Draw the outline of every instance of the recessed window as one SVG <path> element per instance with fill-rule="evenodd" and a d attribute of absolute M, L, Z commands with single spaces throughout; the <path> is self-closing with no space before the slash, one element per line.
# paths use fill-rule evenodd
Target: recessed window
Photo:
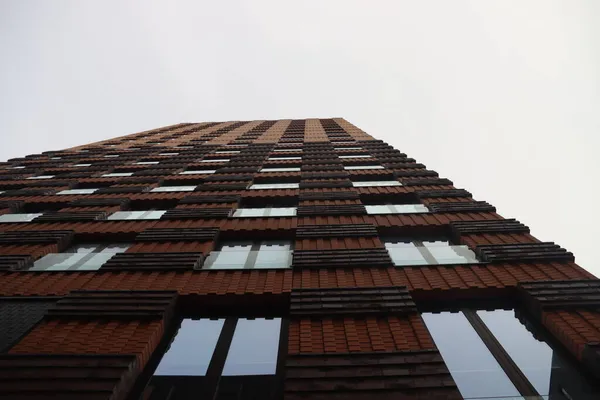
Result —
<path fill-rule="evenodd" d="M 367 213 L 372 215 L 379 214 L 395 214 L 418 213 L 424 213 L 429 212 L 428 208 L 424 205 L 420 204 L 391 204 L 389 205 L 367 205 L 365 206 Z"/>
<path fill-rule="evenodd" d="M 180 154 L 177 152 L 166 152 L 164 153 L 159 153 L 159 156 L 172 156 Z"/>
<path fill-rule="evenodd" d="M 216 170 L 189 170 L 185 171 L 179 172 L 179 174 L 184 175 L 204 174 L 212 174 L 216 172 Z"/>
<path fill-rule="evenodd" d="M 240 393 L 244 394 L 243 399 L 272 399 L 277 386 L 275 378 L 278 363 L 280 342 L 288 338 L 281 337 L 282 327 L 282 318 L 256 318 L 250 319 L 234 317 L 216 319 L 184 319 L 176 335 L 160 362 L 148 384 L 148 392 L 161 398 L 167 398 L 170 393 L 199 394 L 191 397 L 216 399 L 231 398 L 239 398 Z"/>
<path fill-rule="evenodd" d="M 236 210 L 233 216 L 234 217 L 242 218 L 247 217 L 279 217 L 296 216 L 297 208 L 295 207 L 268 207 L 266 208 L 240 208 Z"/>
<path fill-rule="evenodd" d="M 139 161 L 141 162 L 137 162 L 134 164 L 141 165 L 156 165 L 160 163 L 159 161 Z"/>
<path fill-rule="evenodd" d="M 54 175 L 40 175 L 38 176 L 34 176 L 26 178 L 27 179 L 31 180 L 38 179 L 50 179 L 54 178 Z"/>
<path fill-rule="evenodd" d="M 62 253 L 52 253 L 45 256 L 36 261 L 30 270 L 36 271 L 93 270 L 97 270 L 107 261 L 116 254 L 124 252 L 129 248 L 130 244 L 81 244 L 72 247 Z"/>
<path fill-rule="evenodd" d="M 422 241 L 420 240 L 402 240 L 386 240 L 385 246 L 393 261 L 395 266 L 426 265 L 461 264 L 466 264 L 479 263 L 473 251 L 464 245 L 453 245 L 449 242 L 445 240 Z"/>
<path fill-rule="evenodd" d="M 282 157 L 274 156 L 273 157 L 269 157 L 268 160 L 300 160 L 303 158 L 299 156 Z"/>
<path fill-rule="evenodd" d="M 227 242 L 220 246 L 218 251 L 211 252 L 204 263 L 203 269 L 249 269 L 290 268 L 292 260 L 292 243 L 287 241 L 263 241 L 259 242 Z"/>
<path fill-rule="evenodd" d="M 365 158 L 370 158 L 373 156 L 369 155 L 340 155 L 339 158 L 342 159 L 348 159 Z"/>
<path fill-rule="evenodd" d="M 259 171 L 262 172 L 300 172 L 302 168 L 298 167 L 288 167 L 274 168 L 270 168 L 266 167 L 268 168 L 263 168 Z"/>
<path fill-rule="evenodd" d="M 44 214 L 40 213 L 17 213 L 15 214 L 6 214 L 0 215 L 0 222 L 29 222 L 38 217 Z"/>
<path fill-rule="evenodd" d="M 92 165 L 91 163 L 81 163 L 79 164 L 75 164 L 72 166 L 79 167 L 88 167 Z"/>
<path fill-rule="evenodd" d="M 69 189 L 63 190 L 55 194 L 61 195 L 65 195 L 84 194 L 90 194 L 94 193 L 98 190 L 100 190 L 97 188 L 91 188 L 87 189 Z"/>
<path fill-rule="evenodd" d="M 224 162 L 228 162 L 231 160 L 229 159 L 206 159 L 199 161 L 202 162 L 209 163 Z"/>
<path fill-rule="evenodd" d="M 385 167 L 378 165 L 361 165 L 357 166 L 344 166 L 344 169 L 347 170 L 373 170 L 384 169 Z"/>
<path fill-rule="evenodd" d="M 112 214 L 106 219 L 110 220 L 147 220 L 160 219 L 163 214 L 166 213 L 166 210 L 151 210 L 147 211 L 119 211 Z"/>
<path fill-rule="evenodd" d="M 115 158 L 120 156 L 116 154 L 110 154 L 108 155 L 104 155 L 105 158 Z"/>
<path fill-rule="evenodd" d="M 162 187 L 157 187 L 152 189 L 151 192 L 170 192 L 193 191 L 197 187 L 195 186 L 160 186 Z"/>
<path fill-rule="evenodd" d="M 295 189 L 299 188 L 299 183 L 272 183 L 270 184 L 254 184 L 249 187 L 249 189 L 255 190 L 264 189 Z"/>
<path fill-rule="evenodd" d="M 478 311 L 466 309 L 457 313 L 424 313 L 422 317 L 438 348 L 462 396 L 466 399 L 477 398 L 553 398 L 551 393 L 558 394 L 561 381 L 574 383 L 576 390 L 587 393 L 585 378 L 562 361 L 560 355 L 555 353 L 546 343 L 535 338 L 515 316 L 514 311 L 501 310 L 487 311 Z M 560 399 L 579 398 L 578 396 L 568 397 L 557 395 Z M 561 376 L 570 378 L 560 379 Z"/>
<path fill-rule="evenodd" d="M 103 174 L 102 177 L 125 177 L 132 176 L 133 174 L 133 172 L 118 172 L 114 173 L 111 173 Z"/>
<path fill-rule="evenodd" d="M 402 186 L 402 184 L 398 181 L 359 181 L 357 182 L 352 182 L 353 186 L 356 187 L 374 187 L 393 186 Z"/>

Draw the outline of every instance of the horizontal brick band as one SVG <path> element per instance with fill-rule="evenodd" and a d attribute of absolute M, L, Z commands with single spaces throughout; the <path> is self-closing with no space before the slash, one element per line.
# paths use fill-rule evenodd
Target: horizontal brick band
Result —
<path fill-rule="evenodd" d="M 337 191 L 333 192 L 301 192 L 299 196 L 299 200 L 302 201 L 331 200 L 357 200 L 360 198 L 358 193 L 354 191 Z"/>
<path fill-rule="evenodd" d="M 180 204 L 199 204 L 222 203 L 238 203 L 242 197 L 239 195 L 225 194 L 220 196 L 207 195 L 189 196 L 184 198 L 179 201 Z"/>
<path fill-rule="evenodd" d="M 544 262 L 563 261 L 574 261 L 574 255 L 552 242 L 542 242 L 540 243 L 506 244 L 496 245 L 481 245 L 477 246 L 475 251 L 482 261 L 497 262 L 513 262 L 536 261 Z"/>
<path fill-rule="evenodd" d="M 186 208 L 184 209 L 171 209 L 166 212 L 161 218 L 163 220 L 192 219 L 211 219 L 226 218 L 230 216 L 232 209 L 228 208 Z"/>
<path fill-rule="evenodd" d="M 466 190 L 462 189 L 442 189 L 438 190 L 432 189 L 434 190 L 420 190 L 413 192 L 420 198 L 438 198 L 461 197 L 465 197 L 469 198 L 472 197 L 472 194 Z"/>
<path fill-rule="evenodd" d="M 428 205 L 429 209 L 433 212 L 442 213 L 450 213 L 473 212 L 494 212 L 496 211 L 495 207 L 484 201 L 474 201 L 472 202 L 441 202 L 431 203 Z"/>
<path fill-rule="evenodd" d="M 203 261 L 202 253 L 118 253 L 108 260 L 100 269 L 102 271 L 129 271 L 140 270 L 144 271 L 155 270 L 169 271 L 178 270 L 190 270 L 199 267 Z"/>
<path fill-rule="evenodd" d="M 53 231 L 12 231 L 0 233 L 0 244 L 57 244 L 60 251 L 71 242 L 74 236 L 74 231 L 68 230 L 57 230 Z"/>
<path fill-rule="evenodd" d="M 371 224 L 340 224 L 338 225 L 301 225 L 297 227 L 296 234 L 296 239 L 325 238 L 348 237 L 375 237 L 379 235 L 375 226 Z"/>
<path fill-rule="evenodd" d="M 160 228 L 155 229 L 148 229 L 137 235 L 135 239 L 136 242 L 171 242 L 190 241 L 194 242 L 199 241 L 216 241 L 219 232 L 219 228 L 182 228 L 178 229 Z"/>
<path fill-rule="evenodd" d="M 46 213 L 34 219 L 35 222 L 82 222 L 100 220 L 104 220 L 107 216 L 107 212 L 97 211 L 81 211 L 79 212 L 52 212 Z"/>
<path fill-rule="evenodd" d="M 345 205 L 326 205 L 304 206 L 299 206 L 297 209 L 297 215 L 300 216 L 332 215 L 364 215 L 367 213 L 365 207 L 359 204 L 349 204 Z"/>
<path fill-rule="evenodd" d="M 295 250 L 293 257 L 293 267 L 301 269 L 312 268 L 358 267 L 366 266 L 370 267 L 387 266 L 393 265 L 392 261 L 386 249 L 378 249 L 355 249 L 333 250 L 321 250 L 317 251 L 311 250 Z"/>

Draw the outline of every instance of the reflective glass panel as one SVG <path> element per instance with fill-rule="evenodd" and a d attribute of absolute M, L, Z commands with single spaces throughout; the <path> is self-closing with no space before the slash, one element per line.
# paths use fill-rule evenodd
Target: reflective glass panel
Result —
<path fill-rule="evenodd" d="M 243 269 L 250 254 L 252 243 L 248 244 L 224 245 L 220 251 L 214 251 L 210 253 L 205 262 L 204 268 L 213 269 Z"/>
<path fill-rule="evenodd" d="M 283 167 L 281 168 L 263 168 L 259 171 L 262 172 L 298 172 L 302 169 L 299 167 Z"/>
<path fill-rule="evenodd" d="M 26 178 L 27 179 L 33 180 L 36 179 L 49 179 L 54 178 L 54 175 L 41 175 L 39 176 L 34 176 Z"/>
<path fill-rule="evenodd" d="M 477 311 L 478 316 L 482 319 L 488 328 L 535 388 L 541 396 L 550 394 L 550 381 L 552 370 L 552 361 L 553 351 L 546 343 L 536 340 L 530 332 L 521 323 L 515 316 L 514 311 L 500 310 L 492 311 Z"/>
<path fill-rule="evenodd" d="M 0 215 L 0 222 L 29 222 L 38 217 L 44 214 L 40 213 L 19 213 L 17 214 L 8 214 Z"/>
<path fill-rule="evenodd" d="M 228 353 L 222 375 L 227 376 L 260 375 L 272 375 L 276 373 L 276 369 L 280 334 L 281 324 L 281 319 L 266 319 L 258 318 L 253 320 L 245 319 L 239 319 L 236 328 Z"/>
<path fill-rule="evenodd" d="M 233 217 L 262 217 L 266 216 L 266 209 L 264 208 L 240 208 L 235 211 Z"/>
<path fill-rule="evenodd" d="M 276 207 L 270 209 L 269 216 L 273 217 L 294 216 L 296 215 L 297 209 L 296 207 Z"/>
<path fill-rule="evenodd" d="M 508 397 L 513 396 L 518 399 L 522 399 L 519 393 L 466 318 L 462 313 L 451 313 L 446 312 L 438 314 L 426 313 L 421 315 L 462 395 L 466 399 L 494 397 Z"/>
<path fill-rule="evenodd" d="M 74 164 L 74 166 L 79 167 L 84 167 L 91 166 L 91 164 L 89 163 L 82 163 L 78 164 Z"/>
<path fill-rule="evenodd" d="M 289 243 L 281 242 L 283 243 L 269 243 L 261 244 L 260 249 L 257 254 L 255 263 L 253 267 L 256 268 L 287 268 L 291 266 L 292 256 L 291 247 Z"/>
<path fill-rule="evenodd" d="M 268 161 L 269 160 L 301 160 L 301 157 L 299 156 L 281 157 L 277 156 L 272 156 L 274 157 L 269 157 Z"/>
<path fill-rule="evenodd" d="M 362 165 L 358 166 L 345 166 L 344 169 L 347 170 L 367 170 L 384 169 L 385 167 L 378 165 Z"/>
<path fill-rule="evenodd" d="M 133 172 L 122 172 L 118 173 L 111 173 L 103 174 L 102 177 L 125 177 L 132 176 L 133 174 Z"/>
<path fill-rule="evenodd" d="M 183 171 L 178 174 L 186 175 L 191 174 L 189 175 L 198 174 L 211 174 L 216 172 L 216 170 L 186 170 L 188 171 Z"/>
<path fill-rule="evenodd" d="M 419 204 L 402 204 L 398 205 L 369 205 L 365 206 L 368 214 L 389 214 L 412 213 L 421 213 L 429 211 L 425 205 Z"/>
<path fill-rule="evenodd" d="M 158 161 L 139 161 L 141 162 L 137 162 L 134 164 L 143 165 L 155 165 L 161 163 Z"/>
<path fill-rule="evenodd" d="M 352 182 L 354 187 L 367 187 L 386 186 L 402 186 L 401 182 L 395 181 L 362 181 L 358 182 Z"/>
<path fill-rule="evenodd" d="M 130 220 L 153 219 L 159 219 L 167 210 L 156 210 L 154 211 L 122 211 L 116 212 L 110 215 L 107 219 L 110 220 Z"/>
<path fill-rule="evenodd" d="M 215 320 L 203 319 L 198 320 L 184 319 L 181 324 L 180 328 L 169 348 L 162 358 L 157 368 L 154 373 L 155 376 L 205 376 L 224 324 L 224 319 Z"/>
<path fill-rule="evenodd" d="M 209 163 L 210 162 L 227 162 L 231 160 L 227 159 L 205 159 L 200 161 L 201 162 Z"/>
<path fill-rule="evenodd" d="M 71 189 L 63 190 L 57 193 L 57 194 L 62 195 L 81 194 L 92 194 L 98 190 L 97 188 L 92 188 L 88 189 Z"/>
<path fill-rule="evenodd" d="M 195 186 L 163 186 L 161 187 L 154 188 L 150 191 L 153 192 L 168 192 L 187 191 L 192 191 L 197 187 Z"/>
<path fill-rule="evenodd" d="M 361 158 L 370 158 L 373 156 L 369 155 L 343 155 L 339 156 L 340 159 L 344 159 Z"/>
<path fill-rule="evenodd" d="M 448 241 L 424 241 L 423 244 L 439 264 L 475 263 L 478 262 L 475 255 L 467 246 L 461 245 L 450 245 Z"/>
<path fill-rule="evenodd" d="M 398 242 L 394 243 L 390 242 L 386 242 L 385 245 L 392 260 L 396 266 L 413 265 L 421 265 L 428 264 L 423 255 L 415 245 L 411 242 Z"/>
<path fill-rule="evenodd" d="M 249 189 L 255 189 L 253 190 L 260 189 L 290 189 L 299 188 L 299 183 L 275 183 L 271 184 L 255 184 L 251 185 Z"/>

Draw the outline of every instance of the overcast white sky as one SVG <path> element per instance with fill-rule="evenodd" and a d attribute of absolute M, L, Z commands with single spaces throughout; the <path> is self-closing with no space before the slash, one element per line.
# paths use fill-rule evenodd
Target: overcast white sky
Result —
<path fill-rule="evenodd" d="M 553 241 L 574 252 L 579 264 L 600 276 L 600 264 L 595 256 L 600 231 L 598 135 L 600 128 L 600 2 L 596 0 L 482 1 L 281 1 L 50 1 L 0 0 L 0 160 L 52 149 L 63 148 L 181 122 L 320 117 L 343 117 L 376 137 L 384 140 L 473 193 L 476 199 L 492 202 L 503 216 L 517 218 L 531 227 L 532 233 L 542 240 Z"/>

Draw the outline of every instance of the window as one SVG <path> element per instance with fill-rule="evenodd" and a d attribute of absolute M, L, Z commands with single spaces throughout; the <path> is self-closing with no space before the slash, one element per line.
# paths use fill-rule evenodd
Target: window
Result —
<path fill-rule="evenodd" d="M 347 170 L 369 170 L 384 169 L 385 167 L 378 165 L 361 165 L 357 166 L 344 166 L 344 169 Z"/>
<path fill-rule="evenodd" d="M 244 217 L 277 217 L 292 216 L 296 216 L 297 207 L 268 207 L 266 208 L 238 208 L 234 213 L 233 217 L 243 218 Z"/>
<path fill-rule="evenodd" d="M 103 174 L 102 177 L 125 177 L 132 176 L 133 174 L 133 172 L 114 172 L 116 173 L 111 173 Z"/>
<path fill-rule="evenodd" d="M 420 204 L 392 204 L 388 205 L 365 205 L 368 214 L 394 214 L 417 213 L 424 213 L 429 212 L 428 208 L 424 205 Z"/>
<path fill-rule="evenodd" d="M 543 341 L 537 340 L 515 316 L 513 311 L 502 310 L 486 311 L 466 310 L 456 313 L 445 312 L 436 314 L 426 313 L 422 316 L 464 399 L 497 398 L 567 399 L 594 398 L 591 394 L 594 390 L 581 389 L 589 385 L 576 371 L 567 371 L 572 368 Z M 572 385 L 566 388 L 561 384 L 568 380 Z M 564 396 L 567 390 L 573 391 L 573 395 Z M 587 395 L 579 397 L 579 389 Z M 518 376 L 526 378 L 521 381 Z"/>
<path fill-rule="evenodd" d="M 228 162 L 231 160 L 229 159 L 204 159 L 199 162 Z"/>
<path fill-rule="evenodd" d="M 257 190 L 258 189 L 295 189 L 299 188 L 299 183 L 273 183 L 271 184 L 254 184 L 249 187 L 249 189 Z"/>
<path fill-rule="evenodd" d="M 143 220 L 147 219 L 150 220 L 155 219 L 159 219 L 167 210 L 150 210 L 148 211 L 119 211 L 112 214 L 106 219 L 111 220 Z"/>
<path fill-rule="evenodd" d="M 81 163 L 79 164 L 75 164 L 72 166 L 79 167 L 87 167 L 93 165 L 90 163 Z"/>
<path fill-rule="evenodd" d="M 44 214 L 40 213 L 17 213 L 15 214 L 8 214 L 0 215 L 0 222 L 29 222 L 38 217 Z"/>
<path fill-rule="evenodd" d="M 115 158 L 120 156 L 117 154 L 110 154 L 108 155 L 104 155 L 105 158 Z"/>
<path fill-rule="evenodd" d="M 278 167 L 272 168 L 270 168 L 266 167 L 268 168 L 263 168 L 259 171 L 262 172 L 300 172 L 301 168 L 299 167 L 286 167 L 276 168 Z"/>
<path fill-rule="evenodd" d="M 342 159 L 363 158 L 370 158 L 373 156 L 369 155 L 340 155 L 339 158 Z"/>
<path fill-rule="evenodd" d="M 126 251 L 130 244 L 80 244 L 72 247 L 62 253 L 52 253 L 45 256 L 36 261 L 30 270 L 36 271 L 93 270 L 97 270 L 107 261 L 116 254 Z"/>
<path fill-rule="evenodd" d="M 278 385 L 276 379 L 280 342 L 288 339 L 281 334 L 284 323 L 281 318 L 256 318 L 250 319 L 234 317 L 215 319 L 183 319 L 176 335 L 160 362 L 148 384 L 147 391 L 150 399 L 161 398 L 170 398 L 170 394 L 195 394 L 194 398 L 226 399 L 233 398 L 242 400 L 253 399 L 274 399 L 282 396 L 276 394 Z"/>
<path fill-rule="evenodd" d="M 479 263 L 475 255 L 466 245 L 451 245 L 448 241 L 442 240 L 432 241 L 410 240 L 400 240 L 386 240 L 385 245 L 393 261 L 395 266 L 424 265 L 457 264 L 464 264 Z"/>
<path fill-rule="evenodd" d="M 152 189 L 151 192 L 169 192 L 188 191 L 193 191 L 197 187 L 195 186 L 160 186 L 162 187 L 157 187 Z"/>
<path fill-rule="evenodd" d="M 184 175 L 193 174 L 211 174 L 216 172 L 216 170 L 186 170 L 188 171 L 183 171 L 178 174 L 180 174 Z"/>
<path fill-rule="evenodd" d="M 203 269 L 256 269 L 279 268 L 288 268 L 291 266 L 292 258 L 291 242 L 285 241 L 269 241 L 253 242 L 230 242 L 222 245 L 218 251 L 211 252 L 204 263 Z"/>
<path fill-rule="evenodd" d="M 286 157 L 274 156 L 273 157 L 269 157 L 268 160 L 300 160 L 303 158 L 299 156 Z"/>
<path fill-rule="evenodd" d="M 94 188 L 91 188 L 87 189 L 69 189 L 63 190 L 55 194 L 62 195 L 83 194 L 90 194 L 95 193 L 95 192 L 100 189 Z"/>
<path fill-rule="evenodd" d="M 158 161 L 140 161 L 135 163 L 135 164 L 140 165 L 155 165 L 161 163 Z"/>
<path fill-rule="evenodd" d="M 12 169 L 24 169 L 27 167 L 25 166 L 16 166 L 12 167 Z"/>
<path fill-rule="evenodd" d="M 180 154 L 177 152 L 166 152 L 164 153 L 159 153 L 160 156 L 172 156 Z"/>
<path fill-rule="evenodd" d="M 50 160 L 58 160 L 62 159 L 62 157 L 50 157 Z"/>
<path fill-rule="evenodd" d="M 398 181 L 359 181 L 357 182 L 352 182 L 353 186 L 356 187 L 374 187 L 393 186 L 402 186 L 402 184 Z"/>
<path fill-rule="evenodd" d="M 241 152 L 238 150 L 223 150 L 221 151 L 216 151 L 215 154 L 236 154 Z"/>
<path fill-rule="evenodd" d="M 33 180 L 34 179 L 49 179 L 54 178 L 54 175 L 40 175 L 38 176 L 34 176 L 26 178 L 27 179 Z"/>

